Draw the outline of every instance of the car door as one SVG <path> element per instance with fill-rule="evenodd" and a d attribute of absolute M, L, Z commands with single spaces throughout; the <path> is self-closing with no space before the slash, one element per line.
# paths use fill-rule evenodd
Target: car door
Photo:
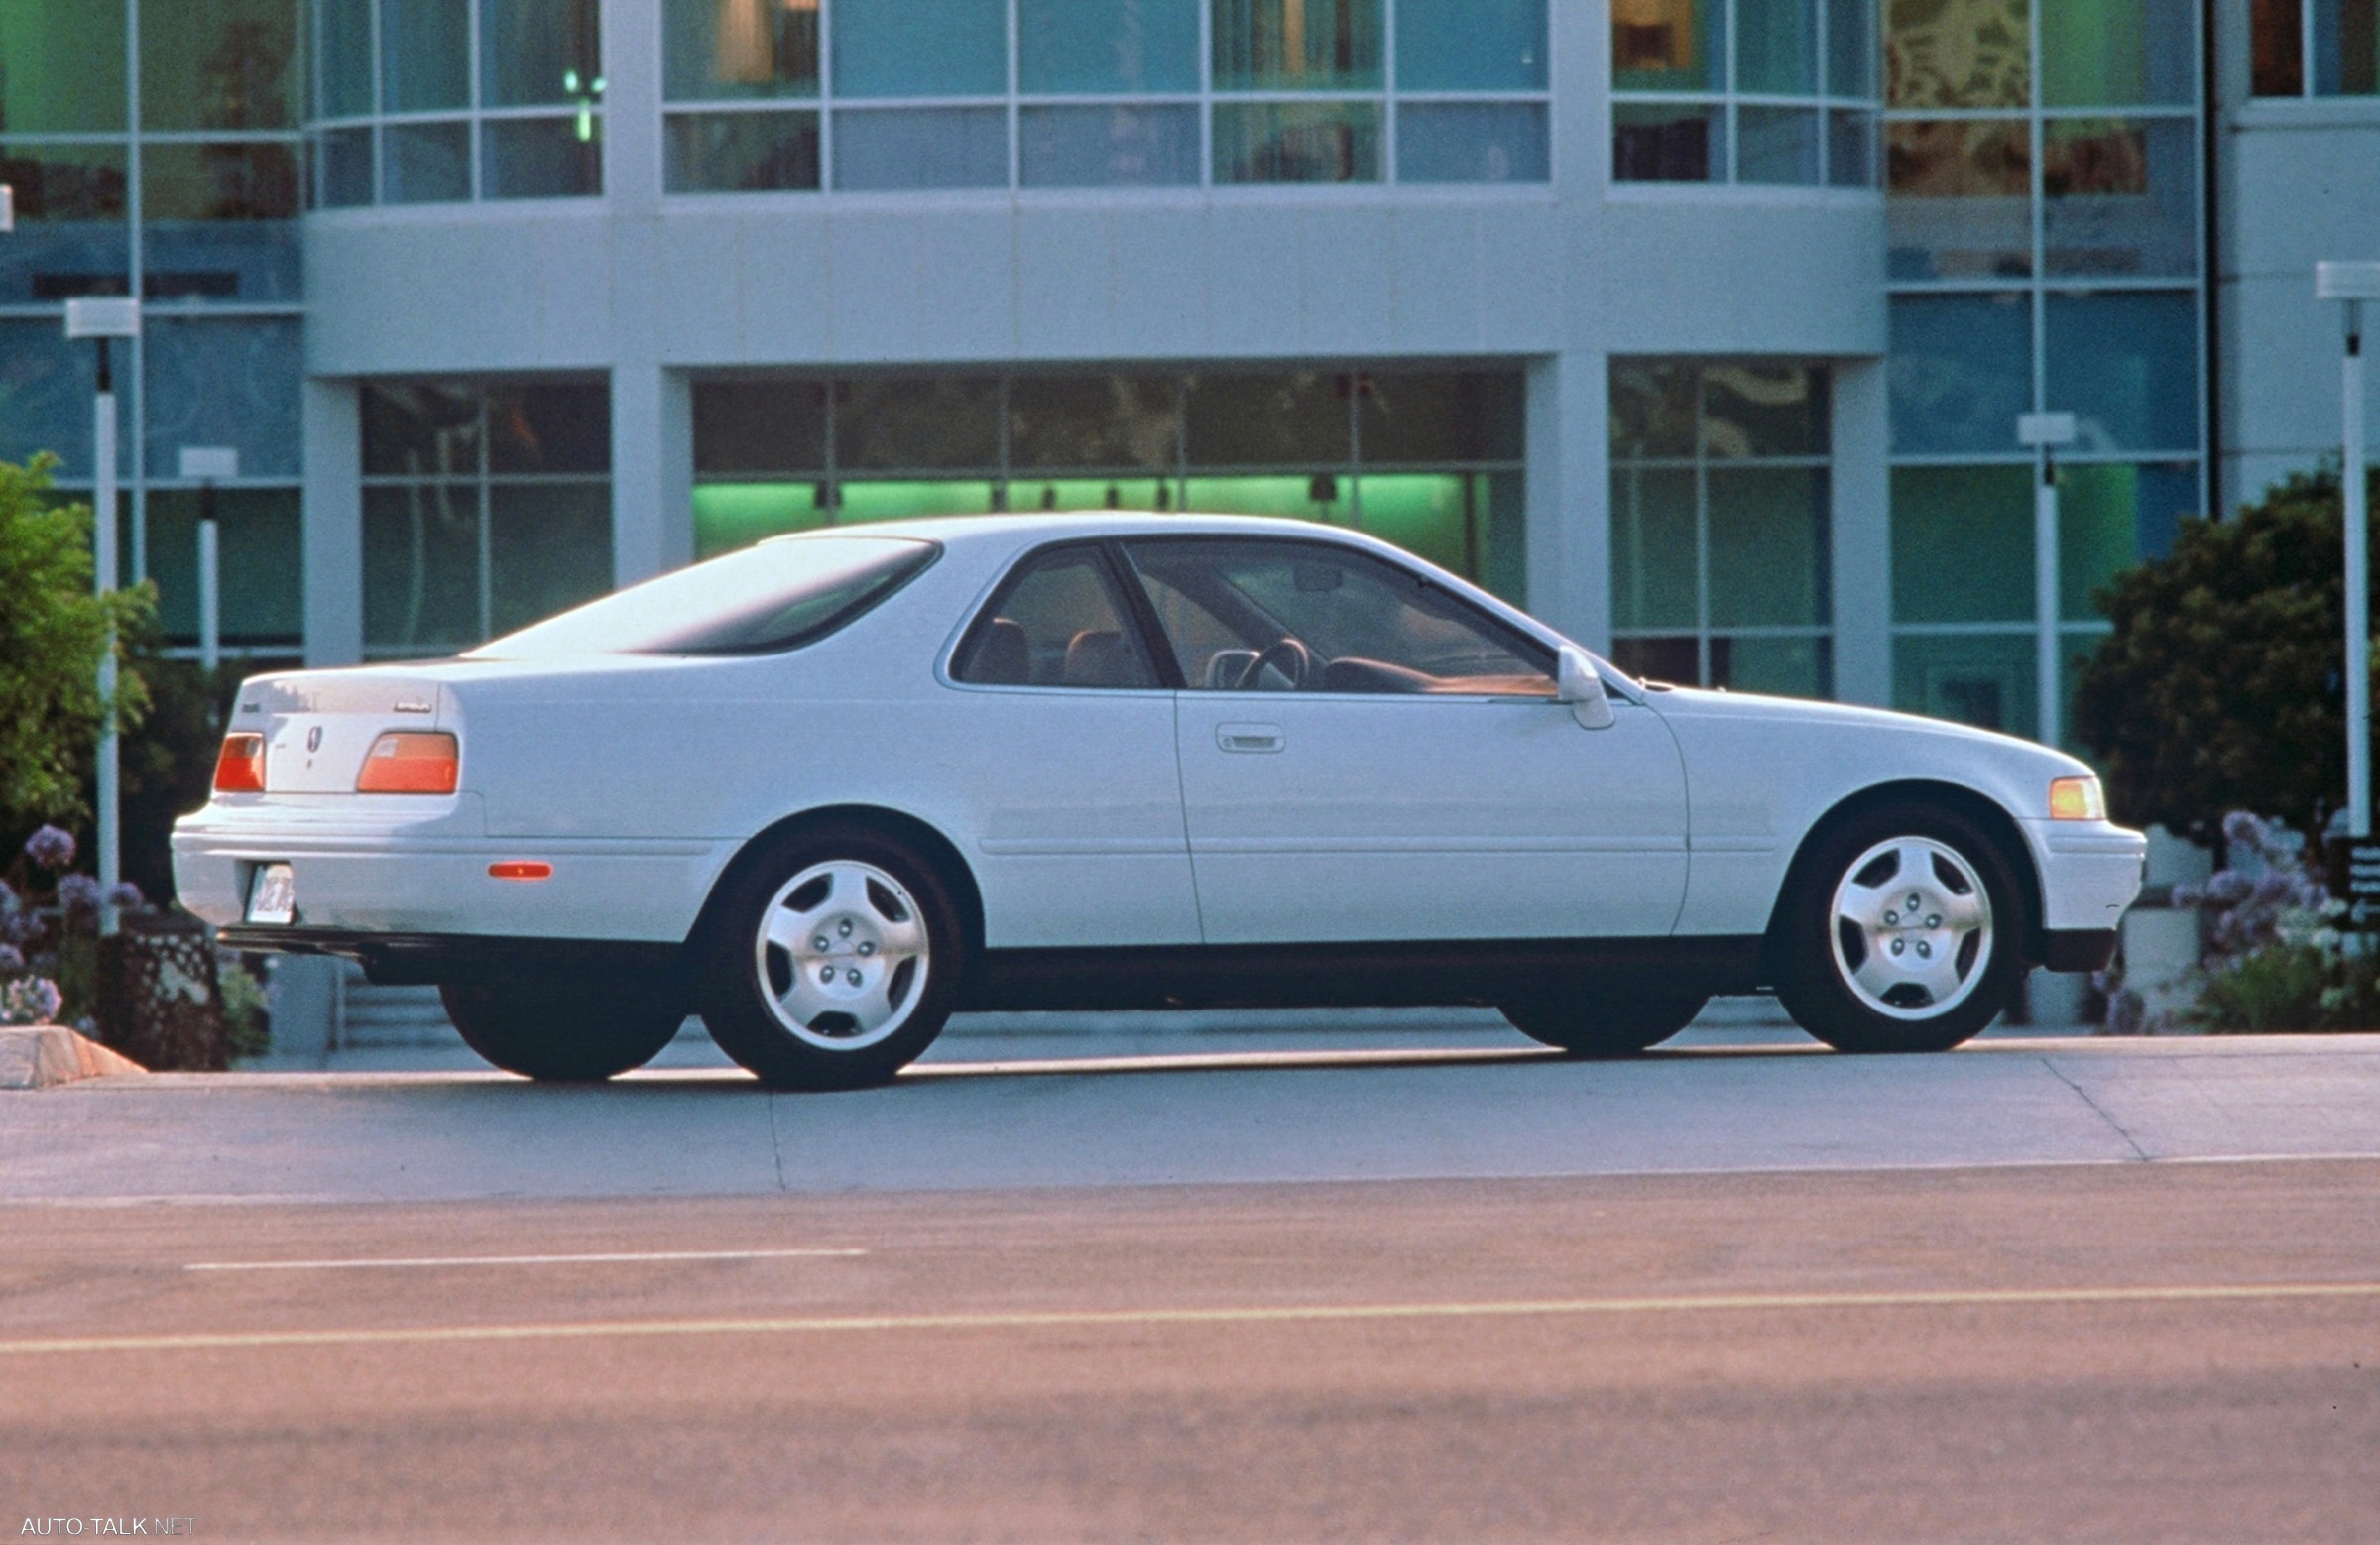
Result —
<path fill-rule="evenodd" d="M 1151 538 L 1124 544 L 1158 631 L 1182 671 L 1177 721 L 1185 819 L 1204 938 L 1209 944 L 1667 936 L 1681 906 L 1687 866 L 1685 777 L 1675 741 L 1654 712 L 1620 700 L 1611 727 L 1590 732 L 1556 699 L 1552 653 L 1420 573 L 1346 545 L 1275 538 Z"/>
<path fill-rule="evenodd" d="M 1078 543 L 1042 549 L 1023 558 L 994 592 L 953 652 L 949 672 L 956 758 L 976 850 L 968 854 L 985 896 L 987 944 L 996 948 L 1185 944 L 1200 937 L 1181 814 L 1172 700 L 1126 610 L 1118 572 L 1100 547 Z"/>

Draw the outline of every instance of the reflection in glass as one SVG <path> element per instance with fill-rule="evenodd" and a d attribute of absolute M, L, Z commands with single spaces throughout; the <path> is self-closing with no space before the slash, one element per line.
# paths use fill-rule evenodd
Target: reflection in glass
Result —
<path fill-rule="evenodd" d="M 1830 185 L 1844 187 L 1870 187 L 1875 181 L 1875 114 L 1857 110 L 1833 110 L 1828 113 L 1828 180 Z"/>
<path fill-rule="evenodd" d="M 2197 272 L 2198 175 L 2190 120 L 2056 120 L 2044 122 L 2045 268 L 2051 275 L 2187 276 Z"/>
<path fill-rule="evenodd" d="M 718 473 L 793 473 L 825 468 L 826 384 L 803 380 L 698 381 L 692 391 L 694 469 L 698 475 Z"/>
<path fill-rule="evenodd" d="M 1319 183 L 1378 181 L 1380 175 L 1380 107 L 1371 102 L 1263 103 L 1219 104 L 1213 117 L 1214 175 L 1217 183 Z"/>
<path fill-rule="evenodd" d="M 1614 638 L 1612 648 L 1611 661 L 1627 674 L 1651 681 L 1697 686 L 1702 680 L 1700 639 L 1694 634 L 1679 636 Z"/>
<path fill-rule="evenodd" d="M 1358 529 L 1468 578 L 1516 605 L 1523 601 L 1525 572 L 1525 505 L 1520 472 L 1470 474 L 1365 474 L 1356 480 Z"/>
<path fill-rule="evenodd" d="M 1819 155 L 1820 115 L 1816 111 L 1744 106 L 1737 110 L 1736 180 L 1741 183 L 1812 185 L 1819 183 Z"/>
<path fill-rule="evenodd" d="M 999 382 L 995 377 L 875 378 L 838 383 L 835 419 L 836 466 L 855 469 L 998 468 L 1000 456 Z"/>
<path fill-rule="evenodd" d="M 1198 0 L 1017 0 L 1018 85 L 1025 94 L 1190 92 L 1198 90 Z"/>
<path fill-rule="evenodd" d="M 297 642 L 302 635 L 299 493 L 295 489 L 223 488 L 213 493 L 213 515 L 218 527 L 219 617 L 223 641 L 237 646 Z M 158 620 L 170 641 L 193 643 L 199 631 L 196 541 L 202 502 L 198 489 L 151 487 L 146 499 L 147 572 L 159 588 Z"/>
<path fill-rule="evenodd" d="M 1019 110 L 1020 178 L 1024 186 L 1118 186 L 1192 185 L 1198 181 L 1198 122 L 1193 106 L 1025 107 Z"/>
<path fill-rule="evenodd" d="M 299 321 L 293 317 L 246 317 L 200 320 L 168 319 L 153 314 L 144 324 L 145 401 L 148 462 L 157 469 L 174 467 L 179 446 L 228 446 L 238 450 L 243 477 L 295 477 L 299 471 L 299 395 L 302 376 Z"/>
<path fill-rule="evenodd" d="M 2034 636 L 2029 632 L 2003 634 L 1938 636 L 1902 635 L 1893 640 L 1895 708 L 2020 736 L 2035 735 L 2037 714 Z"/>
<path fill-rule="evenodd" d="M 83 340 L 67 340 L 56 313 L 38 318 L 0 318 L 0 460 L 22 463 L 41 450 L 60 455 L 59 478 L 88 480 L 92 475 L 94 365 L 91 346 Z M 118 392 L 119 445 L 130 443 L 132 392 Z"/>
<path fill-rule="evenodd" d="M 1617 459 L 1683 459 L 1695 455 L 1698 406 L 1697 373 L 1693 366 L 1649 360 L 1614 358 L 1609 369 L 1610 453 Z"/>
<path fill-rule="evenodd" d="M 299 296 L 298 260 L 299 166 L 292 146 L 250 142 L 219 144 L 165 142 L 146 145 L 143 156 L 145 226 L 144 288 L 150 298 L 294 299 Z"/>
<path fill-rule="evenodd" d="M 820 77 L 820 0 L 664 0 L 664 95 L 670 101 L 816 96 Z"/>
<path fill-rule="evenodd" d="M 480 488 L 474 483 L 424 483 L 394 487 L 365 487 L 362 498 L 364 640 L 367 650 L 382 652 L 428 652 L 465 647 L 483 640 L 480 598 Z"/>
<path fill-rule="evenodd" d="M 2026 296 L 2015 294 L 1973 296 L 1893 296 L 1889 302 L 1888 388 L 1893 451 L 1904 454 L 2013 452 L 2015 417 L 2032 409 L 2032 335 Z M 2053 384 L 2052 402 L 2064 402 Z"/>
<path fill-rule="evenodd" d="M 1825 456 L 1828 443 L 1827 373 L 1805 365 L 1714 364 L 1703 371 L 1703 444 L 1707 456 L 1730 459 L 1775 456 Z"/>
<path fill-rule="evenodd" d="M 2185 0 L 2062 0 L 2044 7 L 2041 16 L 2042 101 L 2048 107 L 2085 107 L 2142 104 L 2189 105 L 2195 89 L 2197 65 L 2193 9 Z"/>
<path fill-rule="evenodd" d="M 772 535 L 810 530 L 829 524 L 829 513 L 819 502 L 822 485 L 814 481 L 697 484 L 691 492 L 695 557 L 697 561 L 745 546 Z"/>
<path fill-rule="evenodd" d="M 143 131 L 219 129 L 264 130 L 295 128 L 298 118 L 298 85 L 302 72 L 297 57 L 297 0 L 209 0 L 203 4 L 151 0 L 140 7 L 140 92 Z"/>
<path fill-rule="evenodd" d="M 2191 292 L 2079 295 L 2051 295 L 2046 301 L 2047 402 L 2076 413 L 2082 446 L 2094 450 L 2179 450 L 2199 444 L 2197 329 L 2197 299 Z"/>
<path fill-rule="evenodd" d="M 1003 0 L 870 0 L 865 4 L 841 6 L 832 14 L 834 89 L 839 96 L 904 97 L 909 96 L 998 95 L 1007 89 L 1006 6 Z"/>
<path fill-rule="evenodd" d="M 2029 201 L 2030 160 L 2026 127 L 2019 121 L 1937 120 L 1892 122 L 1886 126 L 1888 270 L 1895 279 L 1956 279 L 2023 277 L 2031 272 L 2032 225 Z"/>
<path fill-rule="evenodd" d="M 1052 468 L 1167 470 L 1177 465 L 1181 452 L 1182 416 L 1181 383 L 1176 376 L 1103 375 L 1099 376 L 1018 376 L 1011 382 L 1008 405 L 1010 465 L 1018 471 Z"/>
<path fill-rule="evenodd" d="M 0 133 L 33 134 L 122 131 L 125 127 L 127 51 L 124 0 L 0 0 Z"/>
<path fill-rule="evenodd" d="M 1547 86 L 1547 0 L 1396 0 L 1398 89 L 1412 91 L 1501 90 L 1541 90 Z"/>
<path fill-rule="evenodd" d="M 1797 95 L 1817 93 L 1817 20 L 1815 0 L 1736 0 L 1736 88 L 1742 92 Z"/>
<path fill-rule="evenodd" d="M 2033 468 L 2022 463 L 1978 466 L 1905 466 L 1892 469 L 1890 485 L 1893 618 L 1900 623 L 2027 622 L 2034 618 Z"/>
<path fill-rule="evenodd" d="M 1344 374 L 1308 371 L 1259 374 L 1203 374 L 1190 381 L 1187 404 L 1187 457 L 1191 467 L 1208 468 L 1291 465 L 1345 466 L 1353 457 L 1349 401 L 1354 381 Z"/>
<path fill-rule="evenodd" d="M 1614 181 L 1725 181 L 1726 175 L 1724 109 L 1717 104 L 1613 103 L 1614 136 Z"/>
<path fill-rule="evenodd" d="M 1366 466 L 1438 463 L 1518 461 L 1522 458 L 1525 415 L 1521 378 L 1509 373 L 1382 373 L 1363 377 L 1358 416 L 1361 458 Z"/>
<path fill-rule="evenodd" d="M 1828 89 L 1834 96 L 1870 99 L 1877 95 L 1873 40 L 1877 8 L 1873 0 L 1828 0 Z"/>
<path fill-rule="evenodd" d="M 381 41 L 382 110 L 390 112 L 428 111 L 469 107 L 470 0 L 381 0 Z"/>
<path fill-rule="evenodd" d="M 1540 103 L 1414 103 L 1401 106 L 1398 117 L 1398 180 L 1417 183 L 1499 182 L 1544 182 L 1549 177 L 1546 110 Z"/>
<path fill-rule="evenodd" d="M 327 208 L 362 206 L 373 202 L 373 131 L 369 127 L 328 131 L 311 137 L 316 178 L 315 206 Z"/>
<path fill-rule="evenodd" d="M 1382 79 L 1381 0 L 1212 0 L 1213 79 L 1217 90 L 1350 90 L 1379 86 Z"/>
<path fill-rule="evenodd" d="M 1613 89 L 1617 91 L 1685 91 L 1725 89 L 1725 25 L 1726 0 L 1611 0 Z"/>
<path fill-rule="evenodd" d="M 0 142 L 0 179 L 14 186 L 16 231 L 0 238 L 0 301 L 49 301 L 79 296 L 127 294 L 129 288 L 130 242 L 127 224 L 127 154 L 122 145 Z"/>
<path fill-rule="evenodd" d="M 482 193 L 487 198 L 522 198 L 595 195 L 602 191 L 600 139 L 581 139 L 586 123 L 569 118 L 485 120 L 482 125 Z M 599 132 L 601 119 L 595 119 L 592 127 Z"/>
<path fill-rule="evenodd" d="M 1828 479 L 1820 467 L 1721 467 L 1708 471 L 1709 620 L 1713 628 L 1825 625 L 1830 621 L 1828 553 Z"/>
<path fill-rule="evenodd" d="M 819 188 L 821 172 L 818 113 L 804 112 L 677 113 L 666 117 L 664 187 L 667 192 L 807 190 Z"/>
<path fill-rule="evenodd" d="M 2031 95 L 2028 0 L 1885 0 L 1885 86 L 1888 105 L 1897 108 L 1978 108 L 2027 106 Z"/>
<path fill-rule="evenodd" d="M 490 470 L 497 474 L 603 473 L 610 469 L 609 383 L 596 380 L 490 386 L 486 390 Z"/>
<path fill-rule="evenodd" d="M 2314 95 L 2371 95 L 2380 88 L 2380 8 L 2370 0 L 2315 0 L 2312 10 L 2314 33 Z"/>
<path fill-rule="evenodd" d="M 2196 463 L 2185 461 L 2141 464 L 2066 464 L 2059 467 L 2061 620 L 2071 623 L 2104 617 L 2092 597 L 2118 574 L 2143 560 L 2168 554 L 2183 519 L 2195 512 L 2200 502 Z"/>
<path fill-rule="evenodd" d="M 370 115 L 374 110 L 372 68 L 372 0 L 315 0 L 313 15 L 316 32 L 313 54 L 317 76 L 316 95 L 317 117 L 329 118 Z"/>
<path fill-rule="evenodd" d="M 488 106 L 590 105 L 602 95 L 598 0 L 480 0 L 479 43 L 482 67 L 482 103 Z"/>
<path fill-rule="evenodd" d="M 497 483 L 489 491 L 488 535 L 489 634 L 502 635 L 600 596 L 613 588 L 610 489 L 606 483 L 509 485 Z"/>
<path fill-rule="evenodd" d="M 1737 692 L 1802 697 L 1826 697 L 1832 693 L 1832 639 L 1825 637 L 1791 636 L 1717 636 L 1710 640 L 1711 662 L 1710 685 Z"/>
<path fill-rule="evenodd" d="M 362 467 L 367 476 L 442 477 L 478 475 L 480 467 L 482 418 L 480 393 L 468 384 L 443 381 L 375 380 L 366 382 L 361 390 Z"/>
<path fill-rule="evenodd" d="M 2252 94 L 2259 96 L 2298 96 L 2304 93 L 2304 0 L 2250 0 L 2251 65 Z"/>
<path fill-rule="evenodd" d="M 1613 625 L 1619 629 L 1694 628 L 1698 622 L 1696 474 L 1690 469 L 1616 468 L 1612 474 L 1611 517 Z M 1689 680 L 1699 679 L 1699 667 L 1686 672 Z"/>
<path fill-rule="evenodd" d="M 470 126 L 466 120 L 437 123 L 394 123 L 382 130 L 384 157 L 382 197 L 388 204 L 468 200 L 471 195 L 470 161 Z"/>
<path fill-rule="evenodd" d="M 835 115 L 834 185 L 844 190 L 906 190 L 932 188 L 1005 186 L 1009 180 L 1006 110 L 996 107 L 845 111 Z"/>

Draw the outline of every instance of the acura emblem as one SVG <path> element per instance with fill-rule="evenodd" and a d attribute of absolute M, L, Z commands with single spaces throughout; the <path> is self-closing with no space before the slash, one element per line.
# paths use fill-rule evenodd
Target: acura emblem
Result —
<path fill-rule="evenodd" d="M 309 729 L 306 739 L 306 749 L 309 754 L 318 751 L 322 740 L 322 729 L 318 725 Z"/>

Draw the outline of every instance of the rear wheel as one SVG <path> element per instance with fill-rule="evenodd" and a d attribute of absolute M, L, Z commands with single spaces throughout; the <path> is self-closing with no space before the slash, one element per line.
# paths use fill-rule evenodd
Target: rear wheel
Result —
<path fill-rule="evenodd" d="M 438 989 L 447 1013 L 468 1046 L 497 1067 L 540 1081 L 586 1082 L 603 1080 L 647 1063 L 672 1039 L 685 1013 L 675 995 L 659 985 L 633 982 L 532 979 L 489 983 L 447 984 Z"/>
<path fill-rule="evenodd" d="M 805 1090 L 847 1089 L 885 1082 L 923 1051 L 939 1033 L 955 1004 L 963 950 L 957 909 L 936 867 L 904 842 L 865 827 L 834 827 L 794 833 L 778 840 L 727 883 L 696 952 L 697 1003 L 718 1046 L 772 1087 Z"/>
<path fill-rule="evenodd" d="M 2025 914 L 2016 877 L 1997 845 L 1973 823 L 1953 811 L 1911 803 L 1865 812 L 1824 837 L 1780 914 L 1778 947 L 1779 999 L 1805 1030 L 1841 1051 L 1873 1052 L 1943 1050 L 1972 1037 L 2004 1010 L 2021 979 Z"/>
<path fill-rule="evenodd" d="M 1635 1055 L 1679 1033 L 1696 1017 L 1708 1001 L 1708 995 L 1577 983 L 1565 989 L 1536 991 L 1498 1005 L 1508 1021 L 1533 1039 L 1577 1054 L 1595 1056 Z"/>

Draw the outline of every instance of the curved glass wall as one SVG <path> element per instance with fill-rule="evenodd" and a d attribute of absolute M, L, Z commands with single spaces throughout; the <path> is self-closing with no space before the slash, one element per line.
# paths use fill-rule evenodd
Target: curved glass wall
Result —
<path fill-rule="evenodd" d="M 1618 182 L 1869 186 L 1874 181 L 1876 83 L 1873 0 L 1611 0 L 1612 178 Z"/>

